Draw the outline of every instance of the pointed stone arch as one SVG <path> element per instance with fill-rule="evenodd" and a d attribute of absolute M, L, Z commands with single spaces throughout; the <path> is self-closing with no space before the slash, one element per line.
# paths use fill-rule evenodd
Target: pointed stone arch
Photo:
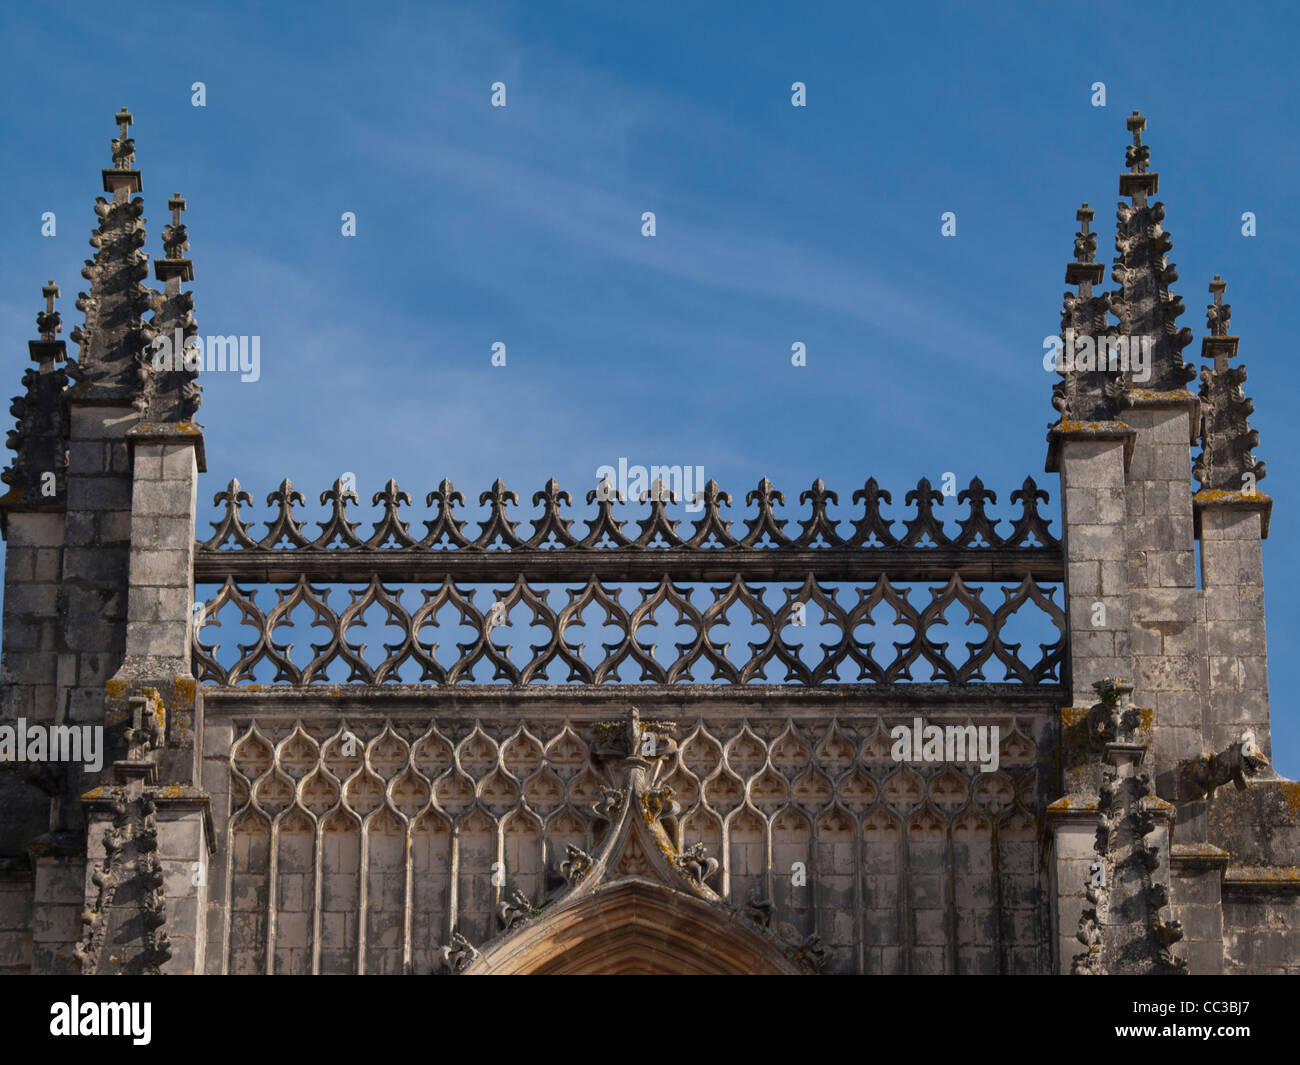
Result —
<path fill-rule="evenodd" d="M 777 944 L 706 901 L 640 878 L 626 878 L 547 908 L 540 917 L 488 947 L 464 973 L 483 975 L 629 975 L 633 974 L 692 975 L 799 974 L 802 970 Z"/>

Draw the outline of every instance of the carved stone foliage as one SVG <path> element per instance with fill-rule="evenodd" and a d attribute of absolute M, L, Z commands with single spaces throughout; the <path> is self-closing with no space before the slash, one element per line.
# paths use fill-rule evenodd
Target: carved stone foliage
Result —
<path fill-rule="evenodd" d="M 1143 767 L 1148 731 L 1142 724 L 1143 712 L 1132 705 L 1133 686 L 1118 678 L 1106 677 L 1092 684 L 1101 700 L 1090 709 L 1087 722 L 1091 754 L 1102 762 L 1096 800 L 1097 826 L 1094 847 L 1097 857 L 1091 864 L 1084 894 L 1089 904 L 1080 914 L 1077 938 L 1087 949 L 1072 958 L 1071 972 L 1082 975 L 1165 974 L 1186 972 L 1186 961 L 1175 957 L 1170 948 L 1183 937 L 1179 922 L 1164 916 L 1170 901 L 1169 834 L 1176 808 L 1155 795 L 1150 768 Z"/>
<path fill-rule="evenodd" d="M 1030 477 L 1009 496 L 1021 513 L 1009 519 L 992 518 L 985 509 L 998 498 L 976 477 L 956 497 L 967 513 L 951 529 L 934 509 L 943 505 L 944 496 L 924 477 L 903 501 L 915 510 L 911 516 L 888 517 L 881 511 L 893 498 L 872 479 L 852 494 L 852 503 L 862 506 L 858 517 L 831 518 L 827 505 L 839 505 L 839 495 L 818 480 L 797 499 L 810 508 L 806 518 L 780 518 L 773 507 L 785 505 L 786 495 L 765 478 L 744 497 L 755 514 L 739 521 L 723 516 L 733 499 L 712 480 L 700 492 L 701 515 L 688 533 L 667 512 L 673 496 L 660 482 L 643 500 L 650 512 L 635 525 L 616 516 L 615 507 L 624 505 L 608 492 L 589 491 L 587 501 L 598 507 L 581 536 L 562 512 L 573 500 L 553 479 L 531 499 L 541 510 L 528 532 L 509 514 L 520 498 L 499 479 L 478 498 L 488 512 L 473 535 L 454 511 L 466 498 L 445 479 L 425 500 L 435 510 L 420 532 L 400 513 L 413 499 L 391 479 L 371 500 L 384 509 L 367 534 L 350 517 L 346 506 L 359 503 L 359 496 L 341 479 L 319 497 L 331 509 L 318 534 L 307 531 L 296 508 L 305 505 L 305 496 L 286 479 L 265 501 L 276 509 L 262 536 L 251 527 L 242 509 L 253 501 L 251 495 L 236 479 L 214 497 L 225 508 L 212 537 L 198 545 L 199 551 L 393 550 L 526 551 L 534 549 L 634 551 L 673 548 L 737 551 L 750 548 L 1023 547 L 1059 545 L 1037 507 L 1048 498 Z M 1005 520 L 1011 528 L 998 531 Z"/>
<path fill-rule="evenodd" d="M 737 578 L 698 590 L 663 579 L 655 586 L 612 587 L 593 578 L 580 588 L 534 586 L 520 578 L 491 604 L 447 578 L 437 589 L 421 589 L 421 603 L 403 602 L 404 589 L 386 587 L 374 578 L 366 587 L 346 589 L 351 601 L 337 608 L 330 603 L 331 589 L 306 582 L 274 589 L 278 601 L 266 610 L 256 601 L 257 589 L 243 589 L 229 579 L 206 604 L 194 637 L 195 672 L 201 680 L 226 685 L 256 682 L 305 686 L 321 683 L 438 684 L 505 682 L 513 685 L 720 682 L 729 684 L 928 681 L 955 684 L 989 681 L 1035 685 L 1059 682 L 1064 618 L 1053 588 L 1025 578 L 1017 585 L 972 586 L 957 577 L 919 591 L 880 578 L 872 586 L 831 587 L 808 577 L 801 586 L 772 591 Z M 1008 625 L 1028 620 L 1054 639 L 1029 647 L 1007 635 Z M 359 637 L 368 624 L 398 636 L 374 651 Z M 253 636 L 236 647 L 208 641 L 226 625 Z M 294 651 L 294 639 L 319 633 L 309 653 Z M 586 633 L 614 636 L 596 648 L 576 638 Z M 526 651 L 507 638 L 516 625 L 529 637 Z M 949 623 L 964 648 L 934 630 Z M 659 634 L 685 636 L 668 646 L 652 639 Z M 731 643 L 738 626 L 745 645 Z M 791 640 L 806 631 L 806 643 Z"/>
<path fill-rule="evenodd" d="M 223 834 L 230 849 L 231 972 L 427 972 L 471 964 L 464 943 L 481 948 L 580 886 L 626 806 L 609 758 L 599 755 L 598 719 L 521 723 L 454 716 L 431 726 L 426 718 L 316 724 L 262 717 L 241 723 L 230 755 L 231 805 Z M 997 971 L 999 964 L 1032 969 L 1045 914 L 1037 847 L 1040 780 L 1047 764 L 1032 718 L 1002 720 L 999 770 L 980 774 L 973 766 L 894 762 L 887 721 L 875 715 L 810 721 L 778 716 L 681 723 L 675 748 L 657 747 L 656 783 L 638 795 L 633 817 L 668 837 L 673 864 L 700 892 L 769 927 L 813 970 L 829 956 L 836 971 Z M 624 847 L 602 879 L 643 875 L 657 855 Z"/>
<path fill-rule="evenodd" d="M 1161 877 L 1160 849 L 1152 835 L 1160 830 L 1150 772 L 1144 771 L 1123 775 L 1110 763 L 1105 767 L 1099 795 L 1099 822 L 1095 847 L 1098 857 L 1084 895 L 1092 906 L 1082 911 L 1077 938 L 1087 949 L 1072 959 L 1072 972 L 1078 975 L 1115 975 L 1186 974 L 1187 961 L 1172 954 L 1172 947 L 1183 938 L 1180 922 L 1165 915 L 1171 899 L 1166 873 Z"/>
<path fill-rule="evenodd" d="M 477 949 L 459 933 L 453 933 L 449 944 L 439 947 L 437 953 L 442 972 L 447 975 L 458 975 L 466 969 L 479 955 Z"/>
<path fill-rule="evenodd" d="M 158 975 L 171 956 L 171 945 L 164 927 L 167 919 L 163 867 L 158 852 L 157 804 L 151 790 L 137 785 L 109 785 L 106 797 L 114 816 L 102 835 L 103 859 L 92 867 L 90 878 L 97 890 L 93 903 L 82 913 L 83 934 L 75 949 L 83 974 Z"/>

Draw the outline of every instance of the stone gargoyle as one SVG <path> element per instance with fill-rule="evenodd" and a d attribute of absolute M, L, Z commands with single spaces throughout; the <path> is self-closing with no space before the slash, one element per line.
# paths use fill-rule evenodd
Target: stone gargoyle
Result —
<path fill-rule="evenodd" d="M 1244 791 L 1247 786 L 1247 779 L 1254 776 L 1269 763 L 1258 745 L 1253 730 L 1245 730 L 1238 741 L 1220 753 L 1204 756 L 1188 763 L 1184 768 L 1184 779 L 1192 792 L 1199 797 L 1212 798 L 1215 790 L 1220 786 L 1232 782 L 1238 791 Z"/>

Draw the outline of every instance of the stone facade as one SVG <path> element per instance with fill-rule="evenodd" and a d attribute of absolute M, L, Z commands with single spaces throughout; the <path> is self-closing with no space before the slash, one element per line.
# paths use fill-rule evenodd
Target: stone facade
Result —
<path fill-rule="evenodd" d="M 765 480 L 744 497 L 750 517 L 728 517 L 733 499 L 710 481 L 694 529 L 683 531 L 662 483 L 651 484 L 639 511 L 598 488 L 583 532 L 566 511 L 574 499 L 552 481 L 534 495 L 531 532 L 512 515 L 520 499 L 499 480 L 478 498 L 488 515 L 475 531 L 455 514 L 466 498 L 446 480 L 428 494 L 424 533 L 407 517 L 413 498 L 391 481 L 371 499 L 379 514 L 369 530 L 352 518 L 356 486 L 340 481 L 319 496 L 329 515 L 316 536 L 298 516 L 305 497 L 286 480 L 269 497 L 265 536 L 245 518 L 253 497 L 235 480 L 214 496 L 223 509 L 208 540 L 195 540 L 204 455 L 197 370 L 152 358 L 157 337 L 197 337 L 183 199 L 175 194 L 151 291 L 139 175 L 125 109 L 97 211 L 76 360 L 67 358 L 50 281 L 19 399 L 0 514 L 6 539 L 0 729 L 101 728 L 102 760 L 7 761 L 0 770 L 0 971 L 15 973 L 1300 973 L 1300 788 L 1271 769 L 1261 547 L 1271 515 L 1221 279 L 1214 279 L 1199 394 L 1181 354 L 1188 343 L 1141 116 L 1133 115 L 1109 293 L 1087 204 L 1070 262 L 1047 469 L 1060 475 L 1062 535 L 1037 510 L 1048 496 L 1029 479 L 1009 496 L 1020 515 L 995 519 L 996 494 L 974 479 L 945 524 L 942 495 L 922 480 L 897 512 L 873 479 L 848 497 L 860 517 L 833 518 L 840 496 L 818 481 L 797 497 L 807 518 L 778 518 L 785 496 Z M 1037 651 L 1006 626 L 1032 614 L 1049 634 Z M 1150 357 L 1145 369 L 1104 356 L 1110 335 Z M 358 631 L 368 618 L 400 636 L 371 649 Z M 935 632 L 955 619 L 976 627 L 947 642 Z"/>

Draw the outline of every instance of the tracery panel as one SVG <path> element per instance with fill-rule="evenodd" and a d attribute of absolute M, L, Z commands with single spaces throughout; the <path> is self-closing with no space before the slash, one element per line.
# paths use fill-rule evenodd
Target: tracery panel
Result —
<path fill-rule="evenodd" d="M 569 846 L 591 853 L 601 837 L 602 776 L 594 760 L 591 718 L 486 719 L 455 712 L 430 720 L 413 715 L 340 721 L 322 713 L 299 720 L 268 714 L 238 721 L 229 764 L 231 806 L 222 827 L 231 844 L 226 965 L 230 971 L 265 971 L 268 956 L 276 972 L 428 972 L 455 934 L 479 944 L 501 932 L 512 904 L 534 913 L 564 885 Z M 971 765 L 894 762 L 889 737 L 895 716 L 872 713 L 813 718 L 766 714 L 714 715 L 678 725 L 679 741 L 661 771 L 677 809 L 667 824 L 682 849 L 700 843 L 719 861 L 709 885 L 741 913 L 798 940 L 815 934 L 829 951 L 826 972 L 1038 971 L 1042 961 L 1045 887 L 1038 859 L 1039 772 L 1050 747 L 1050 730 L 1034 715 L 948 719 L 1000 724 L 999 768 L 986 774 Z"/>

